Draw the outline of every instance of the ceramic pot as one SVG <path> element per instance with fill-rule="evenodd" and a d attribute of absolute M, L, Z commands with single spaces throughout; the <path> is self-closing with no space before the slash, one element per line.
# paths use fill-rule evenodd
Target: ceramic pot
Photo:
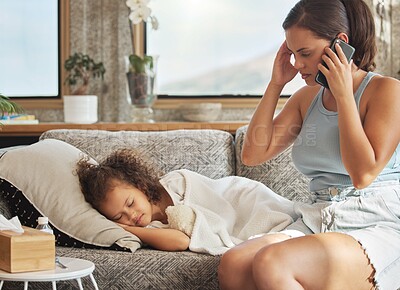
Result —
<path fill-rule="evenodd" d="M 98 122 L 98 97 L 94 95 L 67 95 L 63 97 L 64 101 L 64 122 L 67 123 L 90 124 Z"/>

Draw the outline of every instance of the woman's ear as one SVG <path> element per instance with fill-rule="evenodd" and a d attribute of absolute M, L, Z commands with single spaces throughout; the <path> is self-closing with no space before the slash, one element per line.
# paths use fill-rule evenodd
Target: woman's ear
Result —
<path fill-rule="evenodd" d="M 347 43 L 349 42 L 349 38 L 347 34 L 343 32 L 340 32 L 336 37 L 342 40 Z"/>

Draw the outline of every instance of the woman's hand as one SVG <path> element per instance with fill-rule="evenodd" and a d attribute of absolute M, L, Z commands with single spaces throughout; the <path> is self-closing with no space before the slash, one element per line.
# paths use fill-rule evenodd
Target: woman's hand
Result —
<path fill-rule="evenodd" d="M 287 47 L 285 40 L 280 47 L 275 58 L 273 67 L 273 71 L 271 80 L 271 84 L 279 86 L 284 86 L 293 79 L 298 72 L 296 68 L 291 64 L 290 60 L 292 53 Z"/>
<path fill-rule="evenodd" d="M 340 98 L 353 96 L 353 94 L 352 59 L 349 63 L 342 49 L 338 43 L 336 43 L 335 47 L 337 54 L 337 56 L 328 46 L 325 50 L 326 54 L 322 56 L 322 60 L 325 62 L 328 67 L 327 69 L 321 62 L 318 66 L 318 69 L 324 74 L 327 80 L 329 85 L 329 89 L 337 101 L 339 97 Z"/>

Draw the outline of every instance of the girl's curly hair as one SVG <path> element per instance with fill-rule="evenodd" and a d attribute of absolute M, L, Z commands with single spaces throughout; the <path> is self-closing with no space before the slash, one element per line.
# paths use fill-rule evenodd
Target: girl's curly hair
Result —
<path fill-rule="evenodd" d="M 138 154 L 134 149 L 125 148 L 115 151 L 98 164 L 91 163 L 88 156 L 81 158 L 77 163 L 77 167 L 76 172 L 79 179 L 81 190 L 87 202 L 97 209 L 104 200 L 107 194 L 115 185 L 116 180 L 133 186 L 142 191 L 148 198 L 151 203 L 156 203 L 160 201 L 162 193 L 164 190 L 158 179 L 163 174 L 148 162 L 138 156 Z"/>

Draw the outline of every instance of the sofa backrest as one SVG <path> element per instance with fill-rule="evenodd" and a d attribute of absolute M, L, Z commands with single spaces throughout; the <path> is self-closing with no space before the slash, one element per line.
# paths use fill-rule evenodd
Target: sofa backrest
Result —
<path fill-rule="evenodd" d="M 243 126 L 237 130 L 235 137 L 236 170 L 236 175 L 246 177 L 263 183 L 277 193 L 292 200 L 301 201 L 309 201 L 311 195 L 308 189 L 309 179 L 299 172 L 295 167 L 292 161 L 291 154 L 291 147 L 290 147 L 276 157 L 260 165 L 250 167 L 243 164 L 241 160 L 241 154 L 243 143 L 247 129 L 247 126 Z"/>
<path fill-rule="evenodd" d="M 89 155 L 96 160 L 99 161 L 116 149 L 129 147 L 133 148 L 146 157 L 153 161 L 155 166 L 166 173 L 173 170 L 185 168 L 199 173 L 212 178 L 219 178 L 235 174 L 234 145 L 234 138 L 230 133 L 218 130 L 179 130 L 156 132 L 120 131 L 116 132 L 97 130 L 78 130 L 65 129 L 61 130 L 52 130 L 45 132 L 41 135 L 40 140 L 51 138 L 64 141 L 78 148 Z"/>

